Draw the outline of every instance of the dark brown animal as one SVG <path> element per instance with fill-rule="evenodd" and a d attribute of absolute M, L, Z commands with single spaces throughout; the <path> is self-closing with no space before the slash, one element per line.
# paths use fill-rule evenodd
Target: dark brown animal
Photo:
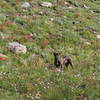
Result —
<path fill-rule="evenodd" d="M 70 56 L 62 56 L 58 53 L 53 53 L 54 57 L 54 63 L 57 68 L 61 68 L 62 69 L 64 65 L 67 67 L 70 65 L 73 69 L 73 67 L 72 60 Z"/>

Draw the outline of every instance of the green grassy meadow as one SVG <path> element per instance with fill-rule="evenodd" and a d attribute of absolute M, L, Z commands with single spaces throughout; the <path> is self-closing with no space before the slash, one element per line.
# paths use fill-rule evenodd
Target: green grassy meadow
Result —
<path fill-rule="evenodd" d="M 0 100 L 100 100 L 100 39 L 95 36 L 100 35 L 100 0 L 59 0 L 59 3 L 56 2 L 56 0 L 1 0 L 0 3 L 0 53 L 1 53 L 7 56 L 7 59 L 0 59 Z M 54 61 L 53 52 L 59 52 L 63 55 L 68 55 L 72 57 L 74 66 L 74 70 L 69 66 L 68 68 L 64 67 L 63 71 L 61 72 L 56 71 L 56 66 L 55 68 Z M 17 41 L 27 47 L 27 54 L 18 54 L 8 51 L 8 43 L 13 42 Z M 43 1 L 47 1 L 52 3 L 52 7 L 48 8 L 40 5 Z M 29 2 L 30 6 L 29 8 L 24 9 L 20 6 L 24 2 Z M 32 34 L 32 37 L 29 35 Z M 47 67 L 50 66 L 50 68 Z"/>

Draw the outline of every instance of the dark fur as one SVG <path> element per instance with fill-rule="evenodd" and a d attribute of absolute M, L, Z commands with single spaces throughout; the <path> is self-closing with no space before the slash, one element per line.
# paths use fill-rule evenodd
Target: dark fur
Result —
<path fill-rule="evenodd" d="M 62 69 L 64 65 L 67 67 L 70 65 L 73 69 L 73 67 L 72 60 L 70 56 L 62 56 L 58 53 L 54 53 L 53 56 L 54 54 L 54 63 L 57 68 L 61 68 Z"/>

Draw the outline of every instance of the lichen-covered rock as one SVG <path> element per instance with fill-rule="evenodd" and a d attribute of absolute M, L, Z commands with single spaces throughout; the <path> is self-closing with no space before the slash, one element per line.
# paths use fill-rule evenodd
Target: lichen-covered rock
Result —
<path fill-rule="evenodd" d="M 23 2 L 25 3 L 22 3 L 21 7 L 22 5 L 22 8 L 29 8 L 30 6 L 31 5 L 27 2 Z"/>
<path fill-rule="evenodd" d="M 52 3 L 48 2 L 43 2 L 42 1 L 41 6 L 45 7 L 49 7 L 47 8 L 52 7 Z"/>
<path fill-rule="evenodd" d="M 11 52 L 17 53 L 21 53 L 25 54 L 27 51 L 27 50 L 26 46 L 23 45 L 17 42 L 11 42 L 13 43 L 9 43 L 8 48 Z"/>

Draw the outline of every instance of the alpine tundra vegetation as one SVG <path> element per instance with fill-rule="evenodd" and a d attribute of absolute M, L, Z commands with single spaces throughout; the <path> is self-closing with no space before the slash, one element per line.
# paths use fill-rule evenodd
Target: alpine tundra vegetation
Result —
<path fill-rule="evenodd" d="M 0 100 L 100 100 L 100 0 L 0 0 Z M 58 52 L 63 55 L 71 57 L 73 62 L 73 69 L 70 67 L 64 67 L 62 71 L 56 68 L 54 64 L 54 59 L 53 52 Z"/>

